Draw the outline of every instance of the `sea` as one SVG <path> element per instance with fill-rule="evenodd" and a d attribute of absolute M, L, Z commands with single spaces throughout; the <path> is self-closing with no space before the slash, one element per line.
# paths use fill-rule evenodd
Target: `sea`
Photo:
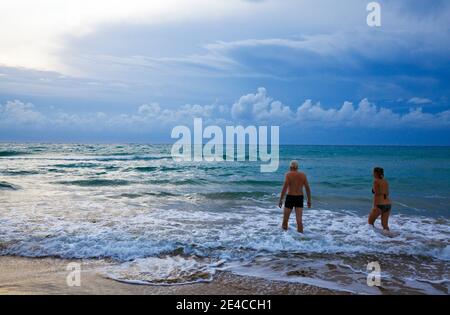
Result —
<path fill-rule="evenodd" d="M 368 294 L 449 294 L 450 278 L 450 147 L 376 146 L 280 146 L 280 164 L 277 172 L 261 174 L 259 161 L 191 162 L 175 161 L 171 155 L 171 145 L 125 144 L 0 143 L 0 255 L 31 257 L 52 257 L 68 259 L 92 259 L 109 261 L 109 265 L 102 272 L 105 276 L 118 281 L 148 285 L 174 285 L 210 281 L 220 272 L 228 272 L 241 276 L 262 278 L 268 280 L 312 285 L 345 293 Z M 302 171 L 306 173 L 312 190 L 312 209 L 303 209 L 304 234 L 297 234 L 293 212 L 287 233 L 281 230 L 282 211 L 277 205 L 285 174 L 291 160 L 298 160 Z M 374 230 L 366 223 L 372 204 L 372 169 L 376 166 L 383 167 L 389 184 L 393 206 L 390 224 L 394 236 L 388 237 L 381 233 L 379 219 Z"/>

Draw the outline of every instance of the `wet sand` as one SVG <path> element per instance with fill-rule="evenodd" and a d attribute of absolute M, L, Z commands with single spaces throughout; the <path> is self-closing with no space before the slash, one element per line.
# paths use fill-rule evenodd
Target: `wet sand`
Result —
<path fill-rule="evenodd" d="M 141 295 L 201 295 L 205 294 L 220 295 L 249 295 L 262 294 L 285 295 L 318 294 L 324 295 L 337 294 L 346 294 L 342 292 L 329 290 L 309 285 L 264 280 L 258 278 L 238 276 L 227 272 L 218 272 L 215 276 L 213 281 L 206 283 L 202 283 L 168 286 L 160 286 L 142 285 L 123 283 L 109 279 L 102 274 L 102 270 L 112 264 L 108 261 L 98 260 L 68 260 L 53 258 L 30 258 L 3 256 L 0 260 L 0 295 L 30 295 L 39 294 L 50 295 L 61 294 L 65 295 L 80 294 Z M 67 285 L 67 279 L 71 271 L 67 271 L 67 265 L 72 262 L 81 264 L 81 287 Z"/>

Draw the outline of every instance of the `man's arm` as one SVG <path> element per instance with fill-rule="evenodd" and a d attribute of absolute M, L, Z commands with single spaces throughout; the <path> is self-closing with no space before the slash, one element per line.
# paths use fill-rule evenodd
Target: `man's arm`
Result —
<path fill-rule="evenodd" d="M 311 191 L 308 180 L 307 179 L 306 174 L 305 176 L 305 188 L 307 196 L 307 204 L 308 208 L 311 208 L 312 203 L 311 196 Z"/>
<path fill-rule="evenodd" d="M 288 188 L 288 177 L 286 174 L 285 179 L 281 193 L 279 201 L 279 208 L 281 208 L 283 204 L 283 200 Z"/>

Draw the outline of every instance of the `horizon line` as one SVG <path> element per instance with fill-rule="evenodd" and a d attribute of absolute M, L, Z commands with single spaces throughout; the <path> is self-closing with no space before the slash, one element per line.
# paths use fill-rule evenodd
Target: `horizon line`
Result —
<path fill-rule="evenodd" d="M 70 144 L 74 145 L 78 144 L 85 145 L 83 144 L 90 145 L 172 145 L 175 143 L 159 142 L 110 142 L 106 141 L 104 142 L 98 141 L 100 142 L 92 141 L 94 142 L 82 141 L 4 141 L 0 140 L 0 144 Z M 369 147 L 373 146 L 396 147 L 450 147 L 450 144 L 344 144 L 346 143 L 339 144 L 335 144 L 305 143 L 301 144 L 285 143 L 280 143 L 279 146 L 354 146 Z M 223 145 L 227 145 L 225 142 Z M 247 142 L 245 145 L 249 145 Z M 269 146 L 271 144 L 266 144 Z"/>

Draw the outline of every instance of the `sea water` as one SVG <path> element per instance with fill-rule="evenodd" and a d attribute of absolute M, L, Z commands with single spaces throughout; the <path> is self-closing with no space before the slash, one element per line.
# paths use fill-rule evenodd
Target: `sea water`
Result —
<path fill-rule="evenodd" d="M 280 146 L 280 168 L 275 173 L 261 173 L 258 162 L 176 162 L 171 158 L 171 145 L 121 144 L 4 144 L 0 145 L 0 255 L 97 259 L 107 259 L 115 263 L 104 271 L 104 275 L 120 281 L 161 285 L 210 281 L 218 270 L 226 270 L 236 274 L 273 280 L 311 284 L 332 289 L 357 293 L 423 293 L 448 294 L 449 286 L 450 232 L 450 147 L 336 146 Z M 304 236 L 296 232 L 294 214 L 288 232 L 280 230 L 282 211 L 277 205 L 284 175 L 292 158 L 299 161 L 301 170 L 307 174 L 313 194 L 313 208 L 304 210 Z M 390 185 L 393 207 L 390 225 L 397 237 L 387 238 L 367 226 L 367 217 L 372 205 L 372 168 L 382 166 Z M 376 260 L 381 266 L 381 287 L 368 287 L 367 282 L 367 264 Z"/>

